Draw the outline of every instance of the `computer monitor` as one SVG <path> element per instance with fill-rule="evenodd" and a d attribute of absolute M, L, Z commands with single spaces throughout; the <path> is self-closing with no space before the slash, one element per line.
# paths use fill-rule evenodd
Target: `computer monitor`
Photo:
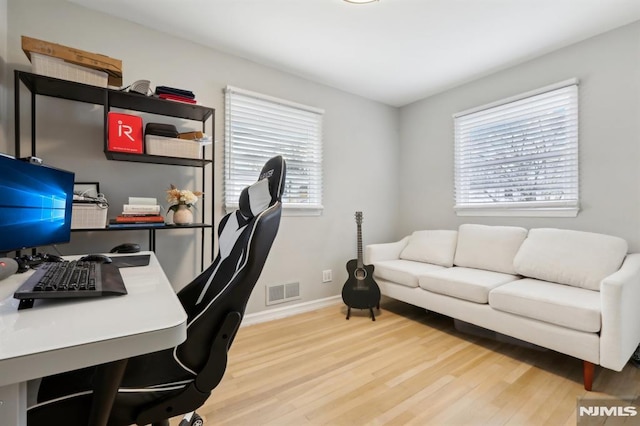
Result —
<path fill-rule="evenodd" d="M 0 255 L 4 256 L 12 251 L 70 242 L 70 235 L 74 180 L 74 173 L 29 161 L 21 160 L 0 153 Z"/>

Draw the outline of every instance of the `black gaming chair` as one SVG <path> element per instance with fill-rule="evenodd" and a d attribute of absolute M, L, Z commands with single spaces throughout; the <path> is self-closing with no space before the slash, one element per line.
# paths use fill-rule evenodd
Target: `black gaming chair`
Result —
<path fill-rule="evenodd" d="M 283 158 L 277 155 L 266 163 L 256 183 L 244 189 L 240 197 L 238 210 L 223 217 L 219 225 L 219 251 L 217 257 L 209 267 L 177 294 L 188 316 L 186 341 L 177 347 L 129 359 L 109 419 L 109 425 L 151 424 L 168 425 L 168 418 L 195 411 L 203 404 L 222 378 L 226 368 L 228 351 L 239 327 L 248 299 L 261 272 L 279 227 L 286 166 Z M 92 382 L 97 366 L 43 378 L 37 391 L 37 402 L 28 408 L 28 426 L 59 424 L 87 426 L 92 398 Z"/>

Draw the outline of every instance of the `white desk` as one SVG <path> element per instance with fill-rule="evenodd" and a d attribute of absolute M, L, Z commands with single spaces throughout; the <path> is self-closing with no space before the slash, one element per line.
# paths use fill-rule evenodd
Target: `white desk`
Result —
<path fill-rule="evenodd" d="M 120 269 L 128 291 L 127 295 L 78 300 L 37 300 L 33 308 L 17 311 L 18 301 L 12 297 L 13 293 L 27 277 L 30 272 L 14 275 L 0 282 L 0 425 L 26 425 L 26 381 L 36 378 L 93 365 L 106 363 L 175 346 L 186 339 L 186 314 L 155 256 L 152 252 L 140 252 L 151 255 L 149 266 Z"/>

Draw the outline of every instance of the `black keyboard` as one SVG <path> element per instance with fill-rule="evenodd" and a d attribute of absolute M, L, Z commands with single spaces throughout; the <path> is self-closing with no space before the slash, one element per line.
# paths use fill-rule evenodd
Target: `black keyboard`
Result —
<path fill-rule="evenodd" d="M 74 261 L 64 261 L 57 263 L 44 263 L 38 268 L 43 270 L 45 274 L 41 274 L 38 281 L 32 288 L 33 292 L 59 292 L 96 291 L 96 281 L 101 282 L 100 277 L 96 277 L 96 269 L 100 270 L 100 264 L 88 262 Z"/>
<path fill-rule="evenodd" d="M 14 294 L 14 298 L 21 300 L 19 308 L 24 309 L 32 306 L 34 299 L 69 298 L 75 298 L 96 297 L 110 295 L 120 295 L 127 294 L 119 269 L 115 265 L 83 261 L 64 261 L 60 262 L 43 262 L 33 274 L 23 284 Z"/>

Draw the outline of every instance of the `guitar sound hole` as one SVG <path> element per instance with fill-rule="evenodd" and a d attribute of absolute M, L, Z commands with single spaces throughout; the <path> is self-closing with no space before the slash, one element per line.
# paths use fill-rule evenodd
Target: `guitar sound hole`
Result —
<path fill-rule="evenodd" d="M 354 275 L 356 279 L 361 280 L 365 279 L 367 275 L 366 271 L 363 269 L 356 269 Z"/>

